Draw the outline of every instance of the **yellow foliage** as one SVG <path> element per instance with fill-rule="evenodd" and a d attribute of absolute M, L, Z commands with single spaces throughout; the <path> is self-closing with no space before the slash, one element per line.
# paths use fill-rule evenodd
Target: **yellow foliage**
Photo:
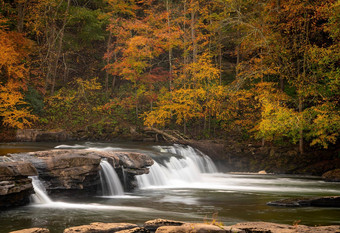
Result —
<path fill-rule="evenodd" d="M 37 117 L 32 114 L 30 110 L 27 106 L 27 103 L 23 101 L 23 97 L 22 93 L 18 89 L 16 84 L 12 82 L 9 82 L 5 85 L 0 84 L 0 116 L 3 117 L 2 122 L 5 126 L 15 128 L 19 128 L 21 129 L 27 126 L 31 126 L 33 120 L 37 120 Z"/>

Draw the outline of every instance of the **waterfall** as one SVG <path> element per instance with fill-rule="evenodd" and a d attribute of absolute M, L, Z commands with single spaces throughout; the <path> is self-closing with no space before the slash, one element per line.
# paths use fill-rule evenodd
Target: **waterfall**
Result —
<path fill-rule="evenodd" d="M 102 186 L 102 191 L 104 196 L 114 196 L 118 195 L 120 196 L 124 195 L 124 193 L 122 185 L 117 174 L 114 169 L 108 161 L 104 160 L 100 161 L 100 165 L 102 169 L 100 173 L 100 177 Z"/>
<path fill-rule="evenodd" d="M 164 161 L 162 164 L 155 161 L 154 165 L 151 166 L 149 174 L 139 175 L 141 176 L 136 176 L 137 181 L 140 188 L 145 188 L 153 186 L 166 186 L 181 185 L 196 182 L 200 182 L 202 178 L 202 174 L 207 173 L 217 173 L 217 169 L 214 163 L 208 156 L 197 150 L 196 150 L 189 146 L 175 145 L 173 146 L 157 146 L 156 148 L 161 152 L 166 153 L 170 153 L 178 155 L 170 157 L 168 161 Z"/>
<path fill-rule="evenodd" d="M 45 188 L 42 183 L 37 176 L 30 176 L 29 178 L 33 179 L 32 180 L 32 184 L 35 192 L 36 193 L 31 195 L 31 200 L 32 198 L 33 203 L 38 204 L 49 204 L 54 202 L 48 197 L 48 196 Z"/>

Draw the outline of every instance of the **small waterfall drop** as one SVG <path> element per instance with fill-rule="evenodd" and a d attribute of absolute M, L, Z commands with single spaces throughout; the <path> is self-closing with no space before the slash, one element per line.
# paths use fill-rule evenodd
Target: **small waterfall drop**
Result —
<path fill-rule="evenodd" d="M 175 145 L 173 146 L 156 146 L 161 152 L 166 153 L 170 153 L 179 155 L 180 157 L 173 156 L 167 161 L 162 164 L 156 162 L 151 166 L 149 174 L 139 175 L 141 176 L 136 176 L 137 181 L 140 188 L 144 188 L 158 186 L 166 186 L 181 185 L 196 182 L 200 182 L 202 178 L 202 173 L 216 173 L 218 172 L 216 167 L 212 160 L 206 155 L 199 151 L 189 146 Z"/>
<path fill-rule="evenodd" d="M 35 192 L 36 193 L 31 195 L 31 200 L 32 198 L 33 203 L 38 204 L 50 204 L 54 202 L 49 198 L 49 197 L 44 186 L 37 176 L 32 176 L 30 177 L 32 180 L 32 184 Z"/>
<path fill-rule="evenodd" d="M 108 161 L 104 160 L 100 161 L 100 165 L 102 169 L 100 173 L 100 177 L 102 186 L 102 191 L 104 196 L 123 196 L 124 194 L 123 188 L 118 176 L 114 169 Z"/>

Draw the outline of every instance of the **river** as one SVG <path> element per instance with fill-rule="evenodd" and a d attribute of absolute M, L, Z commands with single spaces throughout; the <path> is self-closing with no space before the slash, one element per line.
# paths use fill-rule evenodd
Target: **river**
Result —
<path fill-rule="evenodd" d="M 274 207 L 266 205 L 267 202 L 293 197 L 304 197 L 334 195 L 340 195 L 340 185 L 336 183 L 328 183 L 323 181 L 318 177 L 305 176 L 245 174 L 230 174 L 214 170 L 216 169 L 208 158 L 201 161 L 195 152 L 190 148 L 185 148 L 180 146 L 125 142 L 119 143 L 92 143 L 88 142 L 78 143 L 69 143 L 63 145 L 56 143 L 7 143 L 0 144 L 0 156 L 9 153 L 19 153 L 56 148 L 68 148 L 143 152 L 152 156 L 157 163 L 151 169 L 150 174 L 138 178 L 139 188 L 130 193 L 124 193 L 124 195 L 84 198 L 71 197 L 67 199 L 41 203 L 36 202 L 26 206 L 0 212 L 0 233 L 26 228 L 37 227 L 45 227 L 50 229 L 51 233 L 61 232 L 68 227 L 86 224 L 93 222 L 125 222 L 141 224 L 148 220 L 159 218 L 198 222 L 210 221 L 213 217 L 225 225 L 229 225 L 244 221 L 268 221 L 278 223 L 292 224 L 297 221 L 301 224 L 308 225 L 323 225 L 340 224 L 340 208 L 321 208 L 315 207 L 293 208 Z"/>

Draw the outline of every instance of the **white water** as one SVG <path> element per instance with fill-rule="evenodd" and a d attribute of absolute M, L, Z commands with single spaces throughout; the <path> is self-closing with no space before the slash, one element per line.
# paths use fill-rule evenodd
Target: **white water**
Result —
<path fill-rule="evenodd" d="M 217 173 L 217 169 L 216 167 L 210 158 L 201 152 L 198 151 L 189 146 L 174 145 L 166 147 L 162 146 L 158 146 L 156 147 L 160 152 L 176 154 L 180 156 L 179 158 L 174 156 L 170 157 L 168 161 L 166 161 L 162 164 L 156 162 L 151 166 L 149 174 L 145 174 L 140 176 L 136 176 L 139 188 L 161 187 L 168 186 L 186 186 L 193 183 L 201 182 L 203 177 L 201 176 L 205 173 Z"/>
<path fill-rule="evenodd" d="M 31 176 L 33 188 L 34 188 L 35 194 L 32 194 L 31 196 L 33 203 L 38 204 L 50 204 L 54 202 L 49 198 L 49 197 L 44 186 L 37 176 Z"/>
<path fill-rule="evenodd" d="M 111 164 L 105 160 L 100 161 L 100 165 L 102 169 L 100 173 L 100 176 L 102 187 L 103 196 L 123 196 L 124 194 L 123 188 L 118 176 Z"/>
<path fill-rule="evenodd" d="M 100 210 L 108 210 L 131 211 L 142 212 L 149 211 L 157 211 L 148 208 L 144 208 L 131 206 L 123 206 L 103 205 L 95 203 L 87 204 L 70 203 L 64 202 L 60 202 L 52 201 L 48 195 L 44 186 L 37 176 L 32 176 L 30 177 L 32 180 L 32 184 L 35 192 L 36 193 L 31 195 L 31 200 L 34 207 L 44 208 L 65 209 L 82 209 L 89 210 L 87 209 Z"/>

